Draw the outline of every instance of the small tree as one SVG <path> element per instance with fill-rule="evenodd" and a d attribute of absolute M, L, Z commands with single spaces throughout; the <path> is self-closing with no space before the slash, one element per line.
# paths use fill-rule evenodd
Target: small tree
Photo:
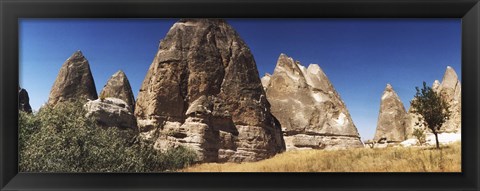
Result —
<path fill-rule="evenodd" d="M 420 145 L 423 145 L 426 141 L 426 137 L 423 129 L 419 128 L 415 128 L 413 133 L 413 137 L 414 135 L 418 140 Z"/>
<path fill-rule="evenodd" d="M 438 134 L 443 123 L 449 118 L 450 114 L 449 106 L 447 102 L 438 94 L 425 84 L 427 83 L 423 81 L 423 87 L 421 90 L 416 86 L 416 93 L 413 100 L 411 102 L 412 112 L 421 115 L 417 118 L 421 124 L 429 128 L 435 136 L 436 140 L 436 148 L 439 148 Z"/>

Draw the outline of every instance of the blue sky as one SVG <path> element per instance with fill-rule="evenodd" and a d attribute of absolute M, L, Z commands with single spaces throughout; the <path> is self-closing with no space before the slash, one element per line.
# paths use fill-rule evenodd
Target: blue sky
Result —
<path fill-rule="evenodd" d="M 425 80 L 430 86 L 435 79 L 441 80 L 447 66 L 452 66 L 461 78 L 461 19 L 227 19 L 228 23 L 232 25 L 249 46 L 255 58 L 260 76 L 273 72 L 278 56 L 284 53 L 305 65 L 316 63 L 322 68 L 346 104 L 363 140 L 372 138 L 375 131 L 382 93 L 387 83 L 391 84 L 408 110 L 410 101 L 415 93 L 415 86 L 421 86 Z M 20 19 L 20 86 L 29 92 L 32 108 L 36 110 L 47 101 L 50 90 L 62 64 L 75 50 L 81 50 L 89 61 L 98 92 L 100 92 L 110 76 L 120 69 L 125 72 L 130 81 L 135 98 L 157 50 L 159 42 L 177 19 Z"/>

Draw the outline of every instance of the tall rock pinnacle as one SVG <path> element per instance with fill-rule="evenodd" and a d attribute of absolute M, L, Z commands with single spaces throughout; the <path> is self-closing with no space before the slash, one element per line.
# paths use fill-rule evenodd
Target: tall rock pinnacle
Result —
<path fill-rule="evenodd" d="M 74 101 L 78 100 L 86 102 L 88 98 L 89 99 L 96 99 L 98 98 L 94 81 L 90 68 L 88 61 L 83 55 L 81 51 L 76 51 L 66 60 L 62 66 L 51 90 L 49 96 L 48 105 L 53 106 L 60 102 L 69 101 Z"/>
<path fill-rule="evenodd" d="M 111 97 L 118 98 L 126 102 L 129 107 L 132 111 L 133 113 L 135 102 L 134 97 L 129 81 L 127 77 L 123 71 L 119 70 L 114 74 L 111 77 L 107 82 L 102 91 L 100 94 L 100 97 L 107 98 L 107 97 Z"/>
<path fill-rule="evenodd" d="M 449 104 L 449 109 L 451 113 L 450 117 L 444 123 L 440 129 L 441 132 L 454 133 L 461 132 L 461 84 L 455 71 L 452 67 L 448 66 L 447 67 L 441 83 L 437 80 L 433 83 L 432 88 L 434 91 L 441 95 L 444 100 Z M 418 115 L 414 114 L 410 112 L 411 108 L 409 110 L 409 125 L 407 128 L 407 134 L 410 138 L 415 128 L 425 129 L 425 127 L 417 125 L 418 121 Z M 429 129 L 425 131 L 430 132 Z"/>
<path fill-rule="evenodd" d="M 363 147 L 357 130 L 345 105 L 325 74 L 321 68 L 315 64 L 311 64 L 306 68 L 286 55 L 282 53 L 278 59 L 273 75 L 262 78 L 263 86 L 265 87 L 267 98 L 271 105 L 273 115 L 277 117 L 281 124 L 284 132 L 287 149 L 311 148 L 318 149 L 326 149 L 356 147 Z"/>
<path fill-rule="evenodd" d="M 285 147 L 279 123 L 270 112 L 270 107 L 261 84 L 255 62 L 249 48 L 230 25 L 220 19 L 182 19 L 172 26 L 164 39 L 160 42 L 160 47 L 147 73 L 139 92 L 135 109 L 135 113 L 140 131 L 145 135 L 158 131 L 160 136 L 152 138 L 156 140 L 155 147 L 159 149 L 165 149 L 181 145 L 195 149 L 203 161 L 225 162 L 255 161 L 266 158 L 283 151 Z"/>
<path fill-rule="evenodd" d="M 374 138 L 375 142 L 385 137 L 387 142 L 400 142 L 406 140 L 406 127 L 407 123 L 406 121 L 407 113 L 402 102 L 399 97 L 390 84 L 387 84 L 382 96 L 381 99 L 380 109 L 377 124 L 376 132 Z"/>

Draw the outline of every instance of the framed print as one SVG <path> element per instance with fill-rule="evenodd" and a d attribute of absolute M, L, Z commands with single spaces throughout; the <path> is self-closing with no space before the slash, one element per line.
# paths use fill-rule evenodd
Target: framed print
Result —
<path fill-rule="evenodd" d="M 166 190 L 170 189 L 193 190 L 229 189 L 238 190 L 474 190 L 479 190 L 478 94 L 480 5 L 477 0 L 455 1 L 446 0 L 430 1 L 278 1 L 128 1 L 16 1 L 2 0 L 0 6 L 1 18 L 0 111 L 0 189 L 5 190 Z"/>

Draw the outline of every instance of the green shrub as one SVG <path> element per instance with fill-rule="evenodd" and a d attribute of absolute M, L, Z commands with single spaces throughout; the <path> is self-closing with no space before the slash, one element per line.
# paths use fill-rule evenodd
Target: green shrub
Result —
<path fill-rule="evenodd" d="M 136 132 L 128 130 L 120 130 L 116 128 L 102 128 L 97 126 L 94 120 L 86 117 L 82 104 L 78 103 L 66 103 L 58 104 L 55 108 L 47 107 L 42 108 L 37 114 L 33 115 L 23 113 L 19 113 L 19 145 L 20 151 L 19 164 L 21 172 L 154 172 L 180 169 L 192 163 L 196 156 L 191 150 L 181 147 L 162 153 L 153 148 L 153 143 L 145 142 L 138 138 Z"/>
<path fill-rule="evenodd" d="M 426 141 L 426 135 L 423 129 L 417 128 L 415 128 L 413 133 L 411 134 L 417 138 L 420 144 L 424 144 Z"/>

